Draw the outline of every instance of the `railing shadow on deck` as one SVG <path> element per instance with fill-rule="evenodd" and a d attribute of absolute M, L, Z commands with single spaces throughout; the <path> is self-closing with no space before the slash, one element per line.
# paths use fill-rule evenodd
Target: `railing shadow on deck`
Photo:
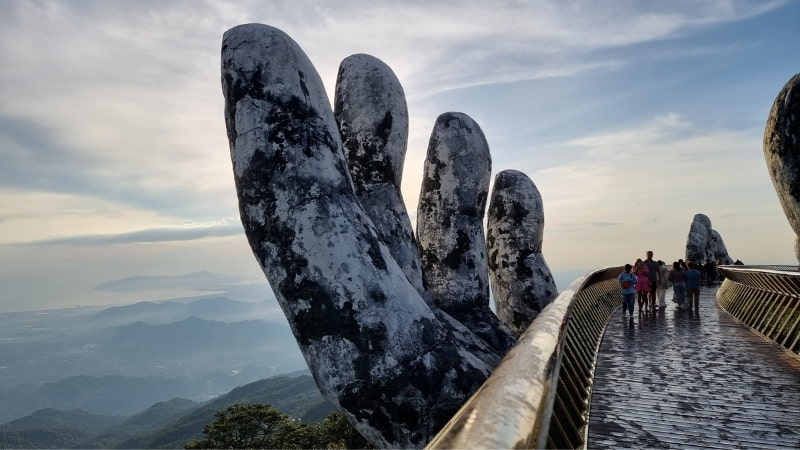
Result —
<path fill-rule="evenodd" d="M 719 270 L 726 278 L 717 293 L 719 306 L 757 334 L 779 345 L 800 359 L 800 267 L 796 266 L 720 266 Z"/>
<path fill-rule="evenodd" d="M 620 266 L 598 269 L 576 280 L 540 313 L 485 383 L 463 406 L 428 445 L 428 448 L 581 448 L 586 446 L 589 405 L 597 353 L 604 331 L 612 313 L 621 303 L 622 297 L 617 278 L 624 268 Z"/>

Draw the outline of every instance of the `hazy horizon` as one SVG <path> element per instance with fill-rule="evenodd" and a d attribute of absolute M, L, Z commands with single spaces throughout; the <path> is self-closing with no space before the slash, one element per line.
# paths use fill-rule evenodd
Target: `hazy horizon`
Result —
<path fill-rule="evenodd" d="M 101 301 L 95 304 L 79 303 L 67 306 L 57 299 L 42 303 L 30 309 L 15 309 L 5 304 L 0 304 L 0 314 L 22 313 L 29 312 L 43 312 L 55 310 L 67 310 L 75 308 L 86 308 L 99 309 L 133 305 L 139 303 L 188 302 L 195 301 L 202 298 L 211 298 L 222 297 L 237 301 L 253 303 L 264 303 L 264 309 L 260 318 L 268 317 L 282 323 L 285 319 L 272 291 L 267 282 L 230 286 L 221 285 L 216 289 L 209 287 L 207 291 L 199 291 L 179 288 L 179 283 L 202 274 L 213 278 L 220 277 L 220 274 L 208 273 L 192 273 L 172 277 L 168 276 L 146 277 L 136 276 L 118 280 L 110 280 L 104 284 L 114 285 L 118 289 L 123 285 L 139 284 L 135 297 L 131 300 L 121 299 L 110 295 L 117 301 L 109 300 L 109 304 Z M 560 292 L 578 278 L 591 271 L 572 270 L 552 273 Z M 96 287 L 92 291 L 102 290 Z M 159 289 L 158 284 L 162 285 Z"/>

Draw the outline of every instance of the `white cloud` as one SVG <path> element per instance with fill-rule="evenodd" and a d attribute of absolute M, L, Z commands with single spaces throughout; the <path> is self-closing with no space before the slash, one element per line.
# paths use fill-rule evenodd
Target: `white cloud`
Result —
<path fill-rule="evenodd" d="M 151 243 L 196 240 L 214 237 L 223 237 L 243 234 L 242 227 L 231 223 L 225 223 L 218 225 L 190 226 L 161 228 L 152 228 L 123 233 L 107 234 L 83 234 L 56 238 L 52 238 L 24 243 L 26 245 L 55 246 L 59 245 L 72 246 L 101 246 L 118 244 L 141 243 Z"/>
<path fill-rule="evenodd" d="M 719 1 L 711 2 L 637 2 L 628 0 L 602 3 L 566 1 L 494 2 L 471 1 L 445 2 L 371 2 L 368 7 L 362 2 L 328 2 L 300 20 L 282 20 L 276 24 L 296 39 L 317 65 L 330 94 L 339 60 L 352 53 L 370 53 L 384 60 L 393 68 L 411 96 L 422 96 L 458 87 L 571 75 L 618 62 L 592 60 L 592 53 L 598 50 L 620 48 L 678 37 L 703 27 L 745 19 L 779 7 L 786 2 Z M 263 8 L 255 17 L 272 16 Z M 335 51 L 331 51 L 331 43 L 335 43 Z"/>
<path fill-rule="evenodd" d="M 575 211 L 594 211 L 588 205 L 599 202 L 613 200 L 602 213 L 621 214 L 638 202 L 658 201 L 651 209 L 681 206 L 662 203 L 665 198 L 676 204 L 679 200 L 671 192 L 679 185 L 684 192 L 686 186 L 696 186 L 698 192 L 718 194 L 738 189 L 771 188 L 766 168 L 760 173 L 744 161 L 764 165 L 760 147 L 760 130 L 701 130 L 675 113 L 655 118 L 637 127 L 594 136 L 589 136 L 564 143 L 565 153 L 573 155 L 562 164 L 535 172 L 536 179 L 551 190 L 560 194 L 554 203 L 566 206 Z M 681 199 L 685 205 L 694 205 L 703 200 L 703 195 Z"/>
<path fill-rule="evenodd" d="M 592 49 L 620 47 L 667 38 L 686 29 L 745 18 L 778 6 L 780 2 L 727 2 L 643 5 L 627 1 L 598 4 L 590 2 L 361 2 L 186 2 L 12 2 L 3 27 L 0 51 L 6 64 L 0 74 L 0 84 L 19 87 L 1 91 L 0 112 L 35 121 L 41 128 L 52 129 L 59 145 L 79 154 L 91 155 L 91 164 L 69 168 L 93 178 L 144 191 L 173 192 L 178 196 L 209 195 L 216 201 L 231 197 L 231 181 L 222 113 L 222 98 L 219 86 L 218 46 L 224 29 L 239 22 L 260 21 L 280 26 L 298 41 L 318 67 L 331 95 L 339 60 L 354 52 L 368 52 L 385 60 L 397 72 L 411 99 L 458 88 L 549 77 L 561 77 L 618 67 L 621 61 L 585 58 Z M 432 119 L 420 116 L 422 104 L 411 104 L 412 121 L 423 119 L 425 141 Z"/>
<path fill-rule="evenodd" d="M 239 235 L 243 233 L 239 218 L 225 217 L 214 220 L 201 219 L 195 220 L 160 214 L 148 209 L 138 209 L 93 197 L 45 192 L 10 189 L 0 189 L 0 201 L 4 206 L 2 219 L 0 223 L 0 245 L 34 244 L 39 245 L 99 245 L 135 242 L 157 242 L 199 239 L 207 237 Z"/>
<path fill-rule="evenodd" d="M 231 181 L 230 172 L 219 169 L 229 164 L 222 112 L 217 51 L 221 32 L 217 21 L 189 10 L 158 8 L 122 9 L 132 5 L 106 2 L 81 4 L 17 2 L 15 20 L 5 29 L 2 47 L 3 60 L 11 62 L 0 73 L 0 83 L 19 89 L 3 89 L 1 107 L 4 114 L 25 118 L 43 129 L 53 130 L 53 142 L 77 155 L 87 155 L 90 164 L 67 169 L 79 171 L 86 177 L 145 191 L 173 192 L 177 195 L 230 192 Z M 42 152 L 42 148 L 27 148 L 30 153 Z"/>
<path fill-rule="evenodd" d="M 567 153 L 574 152 L 564 163 L 533 172 L 532 177 L 542 193 L 546 215 L 545 246 L 556 251 L 545 255 L 559 266 L 573 267 L 581 262 L 573 253 L 559 254 L 561 248 L 582 248 L 594 255 L 637 254 L 645 247 L 656 246 L 661 256 L 677 259 L 681 255 L 694 213 L 703 213 L 709 216 L 728 244 L 729 251 L 735 256 L 752 239 L 753 228 L 783 222 L 760 147 L 761 130 L 704 130 L 675 114 L 654 118 L 638 127 L 573 140 L 563 144 Z M 791 243 L 791 238 L 781 226 L 773 232 L 760 235 L 761 245 L 780 249 L 780 242 Z M 610 220 L 621 227 L 605 226 Z M 786 258 L 785 250 L 774 254 Z M 579 235 L 583 241 L 574 242 Z"/>

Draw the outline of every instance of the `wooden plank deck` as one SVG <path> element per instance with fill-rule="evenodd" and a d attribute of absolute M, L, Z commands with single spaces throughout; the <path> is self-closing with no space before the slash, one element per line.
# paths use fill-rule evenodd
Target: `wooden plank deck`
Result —
<path fill-rule="evenodd" d="M 601 344 L 590 407 L 588 449 L 615 448 L 800 448 L 800 361 L 782 349 L 758 337 L 717 307 L 715 297 L 716 287 L 703 287 L 701 293 L 699 312 L 677 310 L 668 293 L 666 310 L 654 315 L 623 319 L 619 309 L 613 315 Z"/>

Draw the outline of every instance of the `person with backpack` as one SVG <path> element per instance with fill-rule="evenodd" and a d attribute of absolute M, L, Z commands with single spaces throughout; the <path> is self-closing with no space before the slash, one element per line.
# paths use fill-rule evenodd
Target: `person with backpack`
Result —
<path fill-rule="evenodd" d="M 622 291 L 623 301 L 623 318 L 629 315 L 632 321 L 633 316 L 636 293 L 637 276 L 631 271 L 632 267 L 630 264 L 626 264 L 625 267 L 624 272 L 619 275 L 618 280 Z"/>

